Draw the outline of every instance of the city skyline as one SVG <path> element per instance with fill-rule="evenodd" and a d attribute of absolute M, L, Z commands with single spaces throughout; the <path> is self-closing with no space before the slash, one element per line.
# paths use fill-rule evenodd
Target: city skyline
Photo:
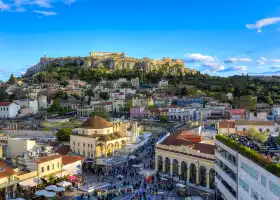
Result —
<path fill-rule="evenodd" d="M 144 0 L 140 2 L 117 1 L 59 0 L 0 0 L 0 18 L 1 22 L 0 39 L 0 80 L 7 80 L 11 73 L 18 76 L 24 73 L 28 67 L 36 64 L 42 56 L 52 57 L 71 56 L 88 56 L 89 51 L 122 52 L 127 52 L 128 56 L 140 58 L 145 57 L 156 59 L 167 57 L 184 60 L 186 67 L 199 70 L 203 73 L 208 73 L 212 75 L 226 76 L 243 73 L 269 75 L 273 74 L 280 75 L 280 49 L 278 45 L 280 41 L 280 4 L 273 0 L 268 2 L 260 1 L 235 1 L 234 5 L 220 0 L 213 2 L 201 1 L 183 1 L 179 0 L 171 1 L 152 1 Z"/>

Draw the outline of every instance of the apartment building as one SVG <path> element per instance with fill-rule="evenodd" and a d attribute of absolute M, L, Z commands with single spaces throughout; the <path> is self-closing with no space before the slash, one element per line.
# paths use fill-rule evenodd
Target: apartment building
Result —
<path fill-rule="evenodd" d="M 216 174 L 215 181 L 217 193 L 220 198 L 227 200 L 235 200 L 233 199 L 242 200 L 280 200 L 280 179 L 274 172 L 273 174 L 271 169 L 270 172 L 263 167 L 258 164 L 243 153 L 241 153 L 228 145 L 226 145 L 230 143 L 225 142 L 225 137 L 230 141 L 230 136 L 222 136 L 223 138 L 221 139 L 217 136 L 215 151 L 215 168 Z M 244 145 L 240 144 L 240 148 Z M 273 161 L 266 161 L 269 162 Z"/>

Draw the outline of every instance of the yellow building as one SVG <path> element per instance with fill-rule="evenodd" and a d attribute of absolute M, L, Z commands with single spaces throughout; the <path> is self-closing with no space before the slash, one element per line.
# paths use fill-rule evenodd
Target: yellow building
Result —
<path fill-rule="evenodd" d="M 203 141 L 201 136 L 188 131 L 181 130 L 171 134 L 162 139 L 156 144 L 155 155 L 156 171 L 163 175 L 169 176 L 178 181 L 182 181 L 188 184 L 198 185 L 208 190 L 214 189 L 215 176 L 214 163 L 215 159 L 214 152 L 215 145 L 210 141 Z"/>
<path fill-rule="evenodd" d="M 48 175 L 57 173 L 61 171 L 62 171 L 62 156 L 60 155 L 53 155 L 49 156 L 43 157 L 35 161 L 37 165 L 38 175 L 39 177 L 43 177 L 48 176 Z"/>
<path fill-rule="evenodd" d="M 111 155 L 116 150 L 125 146 L 126 144 L 126 125 L 120 122 L 116 123 L 111 123 L 104 119 L 96 116 L 91 118 L 84 122 L 81 128 L 73 129 L 74 133 L 70 137 L 70 145 L 71 151 L 83 156 L 88 157 L 98 157 Z"/>

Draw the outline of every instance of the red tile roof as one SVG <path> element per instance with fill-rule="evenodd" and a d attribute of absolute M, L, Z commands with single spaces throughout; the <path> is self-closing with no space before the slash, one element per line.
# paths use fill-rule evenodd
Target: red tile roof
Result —
<path fill-rule="evenodd" d="M 200 135 L 195 135 L 191 133 L 184 130 L 180 130 L 174 133 L 173 133 L 160 144 L 170 146 L 170 145 L 177 146 L 192 146 L 194 150 L 198 150 L 202 153 L 214 155 L 215 145 L 208 144 L 204 143 L 200 143 L 196 141 L 201 141 L 201 137 L 199 140 Z"/>
<path fill-rule="evenodd" d="M 0 168 L 2 168 L 2 171 L 0 171 L 0 178 L 9 177 L 9 175 L 13 175 L 15 174 L 14 170 L 13 170 L 1 161 L 0 162 Z"/>
<path fill-rule="evenodd" d="M 63 165 L 67 165 L 78 161 L 84 160 L 84 157 L 80 156 L 76 156 L 62 155 L 62 163 Z"/>
<path fill-rule="evenodd" d="M 245 109 L 233 109 L 228 111 L 233 115 L 241 115 L 245 114 Z"/>
<path fill-rule="evenodd" d="M 48 156 L 42 157 L 35 161 L 37 164 L 44 163 L 55 159 L 62 158 L 62 156 L 60 155 L 52 155 Z"/>
<path fill-rule="evenodd" d="M 219 121 L 219 128 L 235 128 L 235 121 L 233 120 L 221 120 L 223 121 Z"/>
<path fill-rule="evenodd" d="M 14 102 L 0 102 L 0 106 L 8 106 Z"/>
<path fill-rule="evenodd" d="M 65 155 L 69 153 L 70 151 L 70 145 L 61 145 L 55 152 L 61 155 Z"/>

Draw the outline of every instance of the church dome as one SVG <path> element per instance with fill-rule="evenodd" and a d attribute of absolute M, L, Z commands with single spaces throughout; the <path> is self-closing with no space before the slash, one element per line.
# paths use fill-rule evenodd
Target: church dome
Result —
<path fill-rule="evenodd" d="M 83 128 L 98 129 L 102 129 L 107 128 L 112 126 L 112 124 L 106 120 L 100 117 L 96 116 L 95 116 L 93 117 L 92 117 L 85 121 L 82 126 Z"/>

